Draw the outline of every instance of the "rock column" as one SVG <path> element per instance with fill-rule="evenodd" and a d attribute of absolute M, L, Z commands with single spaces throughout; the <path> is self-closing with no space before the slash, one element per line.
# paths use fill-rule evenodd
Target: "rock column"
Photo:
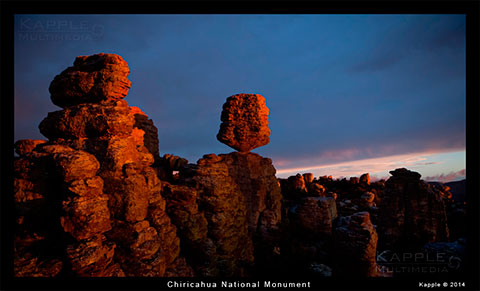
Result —
<path fill-rule="evenodd" d="M 52 161 L 52 169 L 58 174 L 47 185 L 58 185 L 61 191 L 46 190 L 46 195 L 55 197 L 61 210 L 59 223 L 65 233 L 72 237 L 61 240 L 66 244 L 66 253 L 63 261 L 65 269 L 81 276 L 149 276 L 180 275 L 175 270 L 190 273 L 183 259 L 179 257 L 179 239 L 176 234 L 176 229 L 165 212 L 165 201 L 160 194 L 161 184 L 154 170 L 151 166 L 158 154 L 156 130 L 143 112 L 123 100 L 130 86 L 128 65 L 120 56 L 112 54 L 99 54 L 91 56 L 78 56 L 73 65 L 54 78 L 50 86 L 51 101 L 64 109 L 49 113 L 39 126 L 41 133 L 50 140 L 46 143 L 33 149 L 29 156 L 41 156 Z M 36 178 L 33 173 L 29 178 Z"/>

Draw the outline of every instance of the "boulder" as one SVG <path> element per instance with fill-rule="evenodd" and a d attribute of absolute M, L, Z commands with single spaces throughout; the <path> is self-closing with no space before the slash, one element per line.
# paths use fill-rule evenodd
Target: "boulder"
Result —
<path fill-rule="evenodd" d="M 253 149 L 263 146 L 269 143 L 270 130 L 268 127 L 268 118 L 269 110 L 266 105 L 264 96 L 256 94 L 237 94 L 227 98 L 226 102 L 223 106 L 220 129 L 217 135 L 217 139 L 221 142 L 231 147 L 240 152 L 249 152 Z"/>
<path fill-rule="evenodd" d="M 56 76 L 50 85 L 49 90 L 51 94 L 51 99 L 54 104 L 63 108 L 84 103 L 97 103 L 104 100 L 119 100 L 125 97 L 128 93 L 131 83 L 127 78 L 130 72 L 128 65 L 119 55 L 102 53 L 89 56 L 80 56 L 76 58 L 72 67 L 69 67 L 60 74 Z"/>

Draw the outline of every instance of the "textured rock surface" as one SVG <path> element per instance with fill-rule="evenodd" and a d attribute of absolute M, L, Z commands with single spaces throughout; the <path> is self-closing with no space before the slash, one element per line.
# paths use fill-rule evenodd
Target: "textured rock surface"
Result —
<path fill-rule="evenodd" d="M 227 98 L 226 102 L 223 106 L 223 110 L 221 116 L 222 123 L 216 139 L 240 152 L 248 152 L 255 148 L 269 144 L 270 129 L 268 127 L 268 118 L 269 110 L 266 105 L 264 96 L 256 94 L 238 94 Z"/>
<path fill-rule="evenodd" d="M 141 129 L 145 132 L 144 137 L 144 145 L 153 156 L 155 161 L 158 161 L 160 157 L 159 154 L 159 150 L 158 131 L 154 124 L 152 120 L 148 118 L 148 116 L 137 107 L 131 106 L 130 109 L 130 114 L 133 114 L 135 122 L 134 127 Z"/>
<path fill-rule="evenodd" d="M 280 183 L 282 188 L 282 192 L 285 197 L 295 199 L 306 196 L 308 191 L 305 183 L 305 179 L 303 175 L 297 174 L 298 175 L 288 177 L 287 179 L 280 179 Z"/>
<path fill-rule="evenodd" d="M 336 268 L 340 271 L 335 273 L 342 277 L 372 277 L 376 276 L 376 252 L 378 237 L 376 230 L 370 220 L 370 216 L 368 212 L 360 212 L 346 217 L 341 217 L 334 232 L 334 242 L 336 258 Z"/>
<path fill-rule="evenodd" d="M 51 85 L 52 101 L 65 109 L 51 113 L 39 124 L 40 131 L 50 140 L 46 143 L 20 141 L 15 145 L 20 156 L 15 162 L 15 198 L 18 211 L 16 241 L 16 266 L 27 265 L 23 270 L 16 268 L 16 276 L 53 276 L 62 273 L 80 276 L 137 276 L 192 275 L 193 271 L 179 255 L 180 245 L 175 228 L 166 213 L 166 202 L 160 194 L 161 184 L 156 172 L 151 166 L 154 161 L 154 155 L 158 156 L 158 138 L 152 122 L 137 108 L 131 108 L 122 98 L 127 94 L 130 83 L 127 78 L 129 68 L 120 56 L 100 54 L 88 57 L 78 57 L 74 65 L 55 78 Z M 42 245 L 46 248 L 43 252 L 51 253 L 49 261 L 31 251 Z M 32 258 L 26 261 L 22 258 Z"/>
<path fill-rule="evenodd" d="M 75 105 L 62 110 L 48 113 L 48 115 L 39 125 L 40 132 L 50 140 L 55 140 L 60 138 L 69 139 L 95 138 L 109 136 L 120 136 L 125 137 L 131 134 L 135 123 L 134 117 L 129 114 L 130 110 L 127 102 L 123 100 L 117 101 L 106 101 L 99 103 L 94 103 Z"/>
<path fill-rule="evenodd" d="M 334 267 L 332 272 L 325 272 L 333 276 L 356 277 L 376 276 L 375 269 L 375 252 L 377 244 L 377 234 L 372 222 L 376 217 L 375 199 L 382 190 L 381 182 L 366 183 L 365 178 L 360 182 L 359 178 L 334 180 L 331 176 L 313 178 L 308 174 L 302 175 L 298 174 L 287 179 L 279 179 L 282 189 L 284 213 L 289 213 L 283 217 L 284 232 L 281 246 L 280 263 L 291 272 L 294 272 L 300 276 L 306 273 L 314 275 L 322 272 L 314 270 L 317 265 Z M 358 215 L 351 216 L 362 211 L 366 212 Z"/>
<path fill-rule="evenodd" d="M 26 139 L 25 139 L 17 141 L 14 145 L 15 149 L 15 152 L 19 155 L 24 155 L 33 151 L 33 150 L 37 145 L 42 144 L 46 142 L 45 140 L 40 140 Z"/>
<path fill-rule="evenodd" d="M 193 191 L 187 188 L 171 187 L 172 191 L 178 195 L 166 195 L 167 199 L 169 205 L 169 211 L 173 211 L 174 222 L 187 221 L 184 235 L 190 242 L 197 241 L 199 245 L 192 248 L 194 252 L 201 253 L 200 257 L 209 258 L 203 266 L 194 265 L 197 271 L 205 275 L 218 274 L 224 276 L 247 276 L 254 263 L 254 242 L 269 244 L 278 229 L 281 219 L 281 199 L 280 188 L 275 176 L 275 170 L 270 159 L 254 154 L 231 153 L 219 155 L 212 154 L 206 155 L 198 161 L 197 165 L 185 174 L 184 182 L 195 186 L 197 190 Z M 179 199 L 184 202 L 178 204 Z"/>
<path fill-rule="evenodd" d="M 445 206 L 440 194 L 432 189 L 431 186 L 420 180 L 421 174 L 402 168 L 390 172 L 392 175 L 385 184 L 385 188 L 381 202 L 378 223 L 378 227 L 381 245 L 387 248 L 392 248 L 412 246 L 421 246 L 427 242 L 448 241 L 449 233 L 446 218 Z"/>
<path fill-rule="evenodd" d="M 63 108 L 84 103 L 95 103 L 104 100 L 118 100 L 124 98 L 128 93 L 131 83 L 127 78 L 130 72 L 127 63 L 118 55 L 102 53 L 90 56 L 80 56 L 76 58 L 73 66 L 68 68 L 54 78 L 49 88 L 51 95 L 51 99 L 54 104 Z"/>
<path fill-rule="evenodd" d="M 172 185 L 165 182 L 163 185 L 162 194 L 165 198 L 167 202 L 167 212 L 178 229 L 178 234 L 181 239 L 182 245 L 182 253 L 186 256 L 198 275 L 208 277 L 218 276 L 220 272 L 218 265 L 219 256 L 213 239 L 208 236 L 208 224 L 204 211 L 199 210 L 200 198 L 196 189 L 185 185 Z"/>
<path fill-rule="evenodd" d="M 263 236 L 270 230 L 275 228 L 281 219 L 281 197 L 280 188 L 275 176 L 276 171 L 270 159 L 261 157 L 260 155 L 252 153 L 247 154 L 235 153 L 224 155 L 208 155 L 198 161 L 198 165 L 197 176 L 193 179 L 205 189 L 211 190 L 209 196 L 215 192 L 222 194 L 231 193 L 240 194 L 240 200 L 244 200 L 246 206 L 248 229 L 251 234 L 259 233 Z M 210 180 L 217 178 L 221 182 L 225 182 L 224 186 L 233 188 L 232 191 L 222 193 L 224 190 Z M 224 179 L 224 174 L 232 180 Z"/>
<path fill-rule="evenodd" d="M 108 198 L 103 192 L 103 181 L 97 174 L 100 166 L 96 158 L 92 155 L 80 150 L 75 150 L 66 146 L 44 143 L 31 152 L 21 156 L 15 161 L 15 193 L 17 212 L 17 228 L 15 244 L 15 265 L 21 264 L 24 266 L 16 268 L 16 276 L 55 276 L 62 272 L 73 272 L 79 275 L 98 276 L 103 276 L 115 265 L 107 255 L 113 255 L 114 242 L 104 243 L 104 233 L 111 229 L 110 214 L 107 204 Z M 116 275 L 123 275 L 120 271 Z M 62 253 L 66 250 L 67 254 Z"/>
<path fill-rule="evenodd" d="M 308 198 L 303 198 L 297 206 L 291 209 L 291 216 L 295 216 L 292 219 L 297 227 L 303 230 L 308 235 L 314 235 L 331 234 L 332 230 L 332 224 L 337 215 L 335 200 L 330 197 L 306 197 Z"/>

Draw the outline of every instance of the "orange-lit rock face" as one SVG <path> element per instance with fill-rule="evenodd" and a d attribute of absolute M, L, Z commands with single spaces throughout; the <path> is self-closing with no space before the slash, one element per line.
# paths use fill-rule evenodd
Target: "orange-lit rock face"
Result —
<path fill-rule="evenodd" d="M 63 110 L 48 113 L 48 115 L 39 125 L 40 132 L 50 140 L 55 140 L 59 138 L 69 139 L 88 138 L 93 138 L 105 136 L 128 136 L 131 132 L 135 122 L 134 116 L 129 115 L 130 109 L 126 101 L 122 100 L 115 102 L 105 102 L 93 104 L 83 104 L 69 107 Z"/>
<path fill-rule="evenodd" d="M 76 58 L 73 66 L 68 68 L 54 78 L 50 86 L 51 99 L 54 104 L 63 108 L 84 103 L 98 102 L 104 100 L 118 100 L 124 98 L 128 93 L 131 83 L 127 78 L 130 72 L 128 65 L 120 56 L 113 54 L 107 54 L 101 53 L 90 56 L 80 56 Z"/>
<path fill-rule="evenodd" d="M 40 140 L 26 139 L 22 139 L 24 140 L 20 140 L 15 143 L 15 150 L 18 155 L 23 155 L 27 153 L 32 152 L 35 147 L 40 144 L 42 144 L 46 142 L 45 140 Z"/>
<path fill-rule="evenodd" d="M 138 107 L 130 106 L 130 115 L 133 115 L 135 122 L 134 127 L 135 127 L 144 131 L 143 142 L 145 146 L 148 150 L 153 156 L 156 162 L 160 159 L 159 150 L 158 131 L 153 122 L 145 113 L 141 111 Z"/>
<path fill-rule="evenodd" d="M 270 130 L 268 127 L 268 118 L 269 110 L 266 105 L 264 96 L 256 94 L 239 94 L 229 97 L 223 107 L 221 118 L 222 123 L 216 139 L 240 152 L 248 152 L 255 148 L 263 146 L 269 143 Z"/>
<path fill-rule="evenodd" d="M 151 165 L 158 156 L 158 140 L 157 131 L 151 120 L 140 109 L 130 107 L 126 101 L 121 99 L 127 94 L 130 83 L 126 78 L 129 72 L 127 64 L 117 55 L 101 54 L 87 57 L 78 57 L 74 65 L 55 78 L 50 88 L 53 102 L 65 109 L 50 113 L 40 124 L 40 131 L 49 141 L 22 140 L 15 144 L 19 156 L 15 161 L 15 205 L 18 212 L 15 248 L 15 276 L 56 276 L 59 272 L 81 276 L 163 276 L 167 274 L 178 276 L 192 275 L 192 268 L 180 256 L 180 241 L 176 234 L 176 229 L 165 212 L 165 202 L 160 193 L 160 181 Z M 55 250 L 48 261 L 38 254 L 49 252 L 35 245 L 40 245 Z"/>

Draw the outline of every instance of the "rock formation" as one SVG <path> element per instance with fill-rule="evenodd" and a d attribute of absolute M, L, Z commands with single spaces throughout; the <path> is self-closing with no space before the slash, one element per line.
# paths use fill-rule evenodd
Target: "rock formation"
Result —
<path fill-rule="evenodd" d="M 364 174 L 361 179 L 354 177 L 349 179 L 335 180 L 330 176 L 315 178 L 309 172 L 302 175 L 298 174 L 285 179 L 279 179 L 282 187 L 284 213 L 289 214 L 284 216 L 284 226 L 288 234 L 282 239 L 288 243 L 282 243 L 282 257 L 285 266 L 289 266 L 301 273 L 312 273 L 312 266 L 322 265 L 329 269 L 333 266 L 332 277 L 360 277 L 377 276 L 376 270 L 375 255 L 377 247 L 377 233 L 372 221 L 376 216 L 377 209 L 375 202 L 375 198 L 382 188 L 378 182 L 370 183 L 368 174 Z"/>
<path fill-rule="evenodd" d="M 16 149 L 20 156 L 15 162 L 15 195 L 17 203 L 19 227 L 16 236 L 16 265 L 22 265 L 25 257 L 29 258 L 30 273 L 18 269 L 16 276 L 52 276 L 62 273 L 80 276 L 136 276 L 193 275 L 192 271 L 179 255 L 180 248 L 175 226 L 171 222 L 165 211 L 166 203 L 160 194 L 161 184 L 155 171 L 151 166 L 158 149 L 156 130 L 143 112 L 131 107 L 122 99 L 127 95 L 130 82 L 127 78 L 129 71 L 127 63 L 119 56 L 110 54 L 100 54 L 86 57 L 77 57 L 74 65 L 55 77 L 50 87 L 52 101 L 65 109 L 48 114 L 39 127 L 42 134 L 48 138 L 49 142 L 25 141 L 17 143 Z M 50 244 L 57 246 L 51 260 L 40 263 L 41 257 L 33 251 L 42 245 L 48 248 Z M 43 270 L 38 266 L 51 266 L 49 270 Z M 36 222 L 40 218 L 46 219 L 47 223 Z"/>
<path fill-rule="evenodd" d="M 16 159 L 15 195 L 17 210 L 16 253 L 16 276 L 56 276 L 60 274 L 79 276 L 193 276 L 192 264 L 199 276 L 247 276 L 255 262 L 255 244 L 260 250 L 257 261 L 261 261 L 266 249 L 272 253 L 281 220 L 281 198 L 280 189 L 271 160 L 248 152 L 252 149 L 269 143 L 268 109 L 262 96 L 253 94 L 239 94 L 228 98 L 222 113 L 222 123 L 218 139 L 242 152 L 223 155 L 207 155 L 195 165 L 188 164 L 187 160 L 171 155 L 159 156 L 157 130 L 146 114 L 136 107 L 130 107 L 124 99 L 130 86 L 128 65 L 120 56 L 109 54 L 77 57 L 73 65 L 54 78 L 50 87 L 52 102 L 64 109 L 50 113 L 39 125 L 40 131 L 49 141 L 31 140 L 18 141 L 15 146 L 20 157 Z M 32 250 L 52 253 L 46 259 Z"/>
<path fill-rule="evenodd" d="M 160 156 L 157 129 L 145 113 L 123 100 L 130 87 L 128 64 L 119 56 L 111 54 L 77 57 L 73 65 L 54 78 L 50 86 L 51 101 L 63 109 L 49 114 L 39 125 L 40 132 L 49 140 L 20 140 L 15 143 L 14 175 L 15 227 L 14 274 L 19 277 L 73 277 L 77 276 L 114 277 L 134 276 L 205 277 L 252 277 L 257 275 L 340 277 L 378 277 L 376 261 L 377 242 L 383 254 L 409 247 L 429 253 L 444 251 L 453 259 L 464 260 L 465 231 L 457 226 L 465 224 L 465 206 L 463 202 L 454 203 L 449 188 L 441 185 L 431 186 L 420 180 L 420 174 L 403 169 L 392 170 L 389 181 L 370 182 L 370 174 L 336 180 L 329 176 L 315 178 L 311 172 L 277 180 L 272 160 L 249 151 L 269 143 L 268 112 L 264 97 L 256 94 L 239 94 L 228 97 L 223 107 L 217 140 L 237 150 L 228 154 L 206 154 L 195 165 L 171 153 Z M 449 212 L 450 224 L 460 229 L 455 235 L 457 242 L 448 244 L 449 232 L 446 218 L 445 203 Z M 457 273 L 464 270 L 453 265 Z"/>
<path fill-rule="evenodd" d="M 41 140 L 23 139 L 25 140 L 21 140 L 17 141 L 14 145 L 15 151 L 18 155 L 25 155 L 28 153 L 32 152 L 34 148 L 36 148 L 37 145 L 42 144 L 46 142 L 45 140 Z"/>
<path fill-rule="evenodd" d="M 359 212 L 349 216 L 340 218 L 334 232 L 334 240 L 336 259 L 336 267 L 342 271 L 336 273 L 343 277 L 372 277 L 376 276 L 376 253 L 378 237 L 376 230 L 370 220 L 370 216 L 368 212 Z"/>
<path fill-rule="evenodd" d="M 332 197 L 307 197 L 300 200 L 299 204 L 291 208 L 290 211 L 291 222 L 298 231 L 304 231 L 303 236 L 313 236 L 330 235 L 332 232 L 332 225 L 335 218 L 337 218 L 337 211 L 335 201 Z"/>
<path fill-rule="evenodd" d="M 366 174 L 361 175 L 359 179 L 360 183 L 366 183 L 368 186 L 370 183 L 370 178 L 369 173 L 364 173 Z"/>
<path fill-rule="evenodd" d="M 49 88 L 51 95 L 52 102 L 62 108 L 83 103 L 97 103 L 101 101 L 108 100 L 116 101 L 125 97 L 128 93 L 131 83 L 127 78 L 130 72 L 128 65 L 120 56 L 113 54 L 107 54 L 102 53 L 90 56 L 80 56 L 76 58 L 73 66 L 68 68 L 54 78 Z"/>
<path fill-rule="evenodd" d="M 255 263 L 261 264 L 262 258 L 273 252 L 275 239 L 278 235 L 281 218 L 281 196 L 280 189 L 271 160 L 249 152 L 253 148 L 266 144 L 269 140 L 268 113 L 264 98 L 259 95 L 239 94 L 228 98 L 221 116 L 223 122 L 218 135 L 218 139 L 243 152 L 217 155 L 213 154 L 205 155 L 195 166 L 179 159 L 174 159 L 169 156 L 164 157 L 165 168 L 179 170 L 179 178 L 171 181 L 177 185 L 168 185 L 164 195 L 167 199 L 168 212 L 178 228 L 183 247 L 183 252 L 198 274 L 205 276 L 247 276 L 252 270 Z"/>
<path fill-rule="evenodd" d="M 257 94 L 238 94 L 229 97 L 223 106 L 223 110 L 221 116 L 221 124 L 217 139 L 221 142 L 241 152 L 248 152 L 255 148 L 265 145 L 269 143 L 270 130 L 268 127 L 268 117 L 269 111 L 265 103 L 265 98 Z"/>
<path fill-rule="evenodd" d="M 280 191 L 271 160 L 252 153 L 245 154 L 239 153 L 217 155 L 213 154 L 206 155 L 187 173 L 181 172 L 182 182 L 195 189 L 184 189 L 182 197 L 189 195 L 192 202 L 182 203 L 181 209 L 188 205 L 188 210 L 174 211 L 173 216 L 184 216 L 183 220 L 188 220 L 190 227 L 186 236 L 191 236 L 192 228 L 197 233 L 198 239 L 187 238 L 191 245 L 196 240 L 202 242 L 198 245 L 211 245 L 202 249 L 206 252 L 213 250 L 211 254 L 205 254 L 200 257 L 209 257 L 213 260 L 203 268 L 205 274 L 219 274 L 223 276 L 245 276 L 254 264 L 254 242 L 261 241 L 267 241 L 277 231 L 281 218 L 281 196 Z M 171 210 L 169 199 L 167 194 L 167 202 Z M 201 209 L 199 214 L 197 208 Z"/>
<path fill-rule="evenodd" d="M 432 189 L 430 185 L 420 180 L 421 174 L 402 168 L 389 172 L 392 176 L 386 181 L 381 202 L 378 223 L 380 241 L 385 248 L 394 248 L 412 246 L 421 246 L 428 242 L 433 242 L 448 241 L 449 233 L 446 217 L 445 206 L 440 194 Z"/>

